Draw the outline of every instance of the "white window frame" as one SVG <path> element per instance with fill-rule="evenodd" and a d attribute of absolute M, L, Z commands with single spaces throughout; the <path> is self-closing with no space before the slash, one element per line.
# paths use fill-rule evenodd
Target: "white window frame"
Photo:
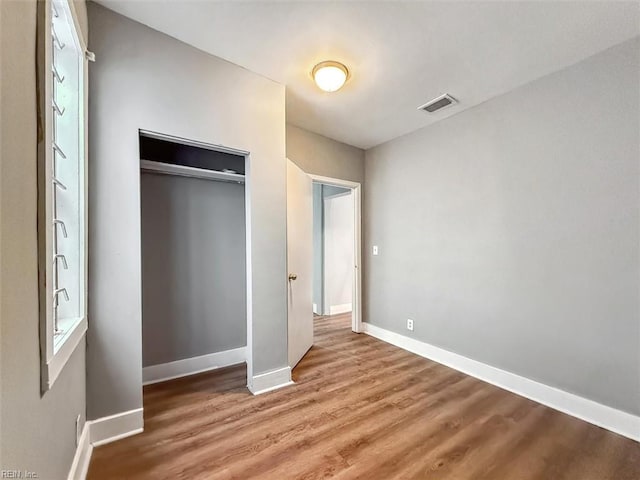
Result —
<path fill-rule="evenodd" d="M 48 0 L 38 3 L 38 77 L 40 130 L 38 144 L 38 227 L 41 370 L 41 388 L 43 393 L 51 388 L 75 350 L 86 335 L 87 325 L 88 234 L 87 227 L 87 124 L 88 100 L 87 49 L 74 8 L 70 0 Z M 53 177 L 54 154 L 53 135 L 54 122 L 53 99 L 53 42 L 52 3 L 57 12 L 71 27 L 74 47 L 80 53 L 82 66 L 79 84 L 79 136 L 78 157 L 79 223 L 78 247 L 81 265 L 77 265 L 79 280 L 79 316 L 62 334 L 55 334 L 54 286 L 55 282 L 54 255 L 55 229 L 61 229 L 54 222 Z"/>

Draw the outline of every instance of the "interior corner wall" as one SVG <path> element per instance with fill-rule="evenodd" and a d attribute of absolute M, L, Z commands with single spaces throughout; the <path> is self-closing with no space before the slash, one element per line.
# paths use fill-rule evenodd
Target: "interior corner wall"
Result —
<path fill-rule="evenodd" d="M 93 419 L 142 407 L 141 269 L 140 176 L 138 142 L 138 130 L 143 129 L 242 150 L 249 151 L 247 197 L 249 225 L 247 246 L 251 271 L 249 277 L 251 284 L 248 314 L 252 319 L 247 336 L 252 355 L 249 376 L 287 366 L 286 220 L 285 92 L 283 86 L 221 59 L 214 57 L 94 3 L 89 3 L 90 47 L 96 55 L 96 62 L 90 65 L 90 233 L 90 322 L 88 342 L 88 417 Z"/>
<path fill-rule="evenodd" d="M 15 470 L 34 472 L 41 479 L 66 479 L 76 450 L 76 417 L 80 415 L 81 429 L 85 418 L 85 341 L 80 343 L 51 388 L 41 395 L 40 376 L 37 226 L 37 110 L 36 81 L 36 1 L 0 1 L 0 171 L 0 330 L 0 471 Z M 76 2 L 76 10 L 81 22 L 85 11 L 83 2 Z"/>
<path fill-rule="evenodd" d="M 287 123 L 286 128 L 286 156 L 307 173 L 322 176 L 362 183 L 364 182 L 364 151 L 356 147 L 345 144 Z"/>
<path fill-rule="evenodd" d="M 428 127 L 376 147 L 366 152 L 365 252 L 379 244 L 380 256 L 365 255 L 364 292 L 365 320 L 373 324 L 635 415 L 640 414 L 640 203 L 640 41 L 638 37 Z M 414 319 L 414 332 L 405 330 L 406 318 Z"/>

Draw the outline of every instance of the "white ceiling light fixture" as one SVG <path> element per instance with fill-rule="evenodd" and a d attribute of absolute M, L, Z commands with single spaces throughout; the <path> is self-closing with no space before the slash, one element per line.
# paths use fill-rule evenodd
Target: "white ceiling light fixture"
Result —
<path fill-rule="evenodd" d="M 315 66 L 312 71 L 312 75 L 317 86 L 322 90 L 326 92 L 334 92 L 340 89 L 345 83 L 349 76 L 349 72 L 346 66 L 336 61 L 323 61 Z"/>

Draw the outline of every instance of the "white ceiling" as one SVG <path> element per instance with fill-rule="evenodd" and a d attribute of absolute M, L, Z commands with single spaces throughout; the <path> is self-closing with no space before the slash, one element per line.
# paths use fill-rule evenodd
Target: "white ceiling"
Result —
<path fill-rule="evenodd" d="M 626 2 L 290 2 L 136 1 L 98 0 L 109 8 L 203 50 L 287 85 L 287 122 L 361 148 L 368 148 L 435 122 L 640 34 L 640 2 Z M 351 70 L 351 77 L 343 89 L 333 94 L 321 92 L 312 81 L 310 71 L 316 63 L 327 59 L 341 61 Z M 461 102 L 434 115 L 418 111 L 417 107 L 443 93 L 449 93 Z"/>

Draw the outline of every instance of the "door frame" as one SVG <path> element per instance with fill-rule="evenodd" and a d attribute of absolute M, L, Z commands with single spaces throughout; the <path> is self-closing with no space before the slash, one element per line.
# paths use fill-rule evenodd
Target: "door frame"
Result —
<path fill-rule="evenodd" d="M 317 183 L 351 189 L 353 195 L 354 217 L 354 259 L 352 289 L 353 294 L 352 331 L 359 334 L 363 331 L 362 324 L 362 275 L 361 271 L 362 259 L 361 207 L 361 183 L 329 177 L 311 174 L 308 174 L 313 183 Z"/>

